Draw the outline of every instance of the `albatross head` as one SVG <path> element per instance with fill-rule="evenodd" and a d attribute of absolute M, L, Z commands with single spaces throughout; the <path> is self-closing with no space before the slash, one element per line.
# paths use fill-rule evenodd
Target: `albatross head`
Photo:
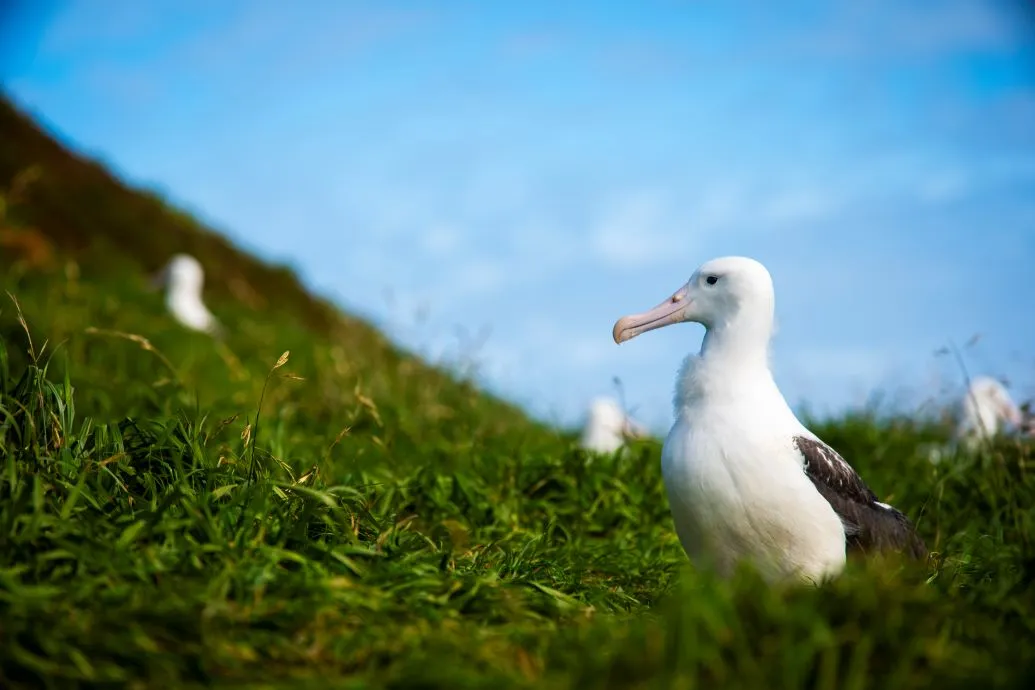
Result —
<path fill-rule="evenodd" d="M 679 322 L 696 322 L 704 325 L 710 334 L 734 329 L 765 344 L 771 334 L 775 301 L 771 276 L 765 267 L 756 260 L 744 257 L 723 257 L 706 262 L 693 273 L 688 282 L 663 302 L 648 311 L 623 317 L 616 322 L 613 332 L 615 342 L 620 344 L 645 332 Z"/>
<path fill-rule="evenodd" d="M 200 295 L 202 290 L 204 274 L 201 264 L 194 257 L 187 254 L 178 254 L 171 258 L 164 268 L 152 277 L 150 285 L 154 289 L 167 287 L 170 294 L 181 295 Z"/>
<path fill-rule="evenodd" d="M 204 277 L 202 266 L 192 255 L 180 254 L 172 258 L 169 267 L 169 278 L 170 288 L 178 292 L 201 294 Z"/>

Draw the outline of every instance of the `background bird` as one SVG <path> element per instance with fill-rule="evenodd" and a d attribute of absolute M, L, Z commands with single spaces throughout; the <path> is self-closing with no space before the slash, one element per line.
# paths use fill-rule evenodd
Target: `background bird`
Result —
<path fill-rule="evenodd" d="M 987 376 L 979 376 L 972 379 L 965 394 L 960 402 L 960 413 L 954 440 L 972 450 L 980 441 L 993 438 L 1009 428 L 1020 431 L 1024 420 L 1021 410 L 1015 403 L 1004 385 L 995 379 Z"/>
<path fill-rule="evenodd" d="M 180 253 L 174 256 L 162 270 L 153 277 L 151 284 L 154 289 L 166 288 L 165 304 L 175 319 L 185 327 L 219 337 L 224 336 L 225 330 L 203 302 L 202 291 L 204 280 L 204 272 L 200 263 L 192 256 Z"/>
<path fill-rule="evenodd" d="M 587 450 L 600 453 L 612 453 L 618 451 L 629 439 L 643 438 L 648 435 L 646 429 L 626 414 L 617 400 L 607 397 L 598 397 L 593 400 L 589 406 L 580 441 L 580 446 Z"/>

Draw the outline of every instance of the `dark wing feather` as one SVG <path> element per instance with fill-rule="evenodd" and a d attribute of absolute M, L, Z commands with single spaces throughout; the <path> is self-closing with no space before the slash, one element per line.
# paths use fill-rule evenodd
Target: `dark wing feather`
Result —
<path fill-rule="evenodd" d="M 804 470 L 806 475 L 839 516 L 844 524 L 849 550 L 865 552 L 882 551 L 903 551 L 916 558 L 926 558 L 927 549 L 908 518 L 898 510 L 880 502 L 862 479 L 838 453 L 822 442 L 802 436 L 796 436 L 793 441 L 804 458 Z"/>

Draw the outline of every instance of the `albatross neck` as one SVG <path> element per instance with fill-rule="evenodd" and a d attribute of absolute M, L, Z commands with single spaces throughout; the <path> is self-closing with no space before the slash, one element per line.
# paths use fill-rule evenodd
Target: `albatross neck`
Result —
<path fill-rule="evenodd" d="M 768 370 L 769 343 L 772 330 L 772 316 L 757 314 L 742 314 L 732 319 L 716 323 L 708 327 L 701 348 L 701 359 L 710 364 L 722 366 L 728 364 L 742 369 L 746 368 L 753 369 L 760 368 Z"/>
<path fill-rule="evenodd" d="M 780 397 L 769 368 L 768 355 L 769 329 L 733 322 L 709 325 L 699 355 L 686 358 L 678 377 L 674 401 L 676 415 L 687 414 L 694 415 L 699 405 L 706 403 L 714 404 L 770 401 Z"/>

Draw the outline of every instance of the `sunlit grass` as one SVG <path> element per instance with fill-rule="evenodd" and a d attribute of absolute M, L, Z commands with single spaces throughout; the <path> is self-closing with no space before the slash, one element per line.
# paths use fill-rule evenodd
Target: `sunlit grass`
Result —
<path fill-rule="evenodd" d="M 265 687 L 394 685 L 398 687 L 926 687 L 980 680 L 982 687 L 1019 686 L 1035 660 L 1031 457 L 1026 449 L 1008 443 L 977 457 L 932 466 L 916 450 L 940 432 L 928 426 L 858 416 L 820 426 L 822 435 L 855 461 L 873 487 L 916 520 L 935 557 L 929 570 L 892 561 L 853 564 L 843 578 L 820 589 L 768 589 L 749 572 L 728 584 L 691 570 L 671 529 L 656 443 L 644 442 L 623 458 L 586 460 L 569 435 L 550 430 L 379 343 L 315 335 L 294 320 L 223 309 L 235 365 L 206 337 L 177 328 L 139 277 L 75 283 L 62 274 L 19 277 L 7 287 L 16 298 L 0 314 L 4 348 L 0 356 L 0 621 L 0 678 L 6 687 L 66 686 L 70 681 L 125 682 L 143 687 L 250 682 Z"/>

